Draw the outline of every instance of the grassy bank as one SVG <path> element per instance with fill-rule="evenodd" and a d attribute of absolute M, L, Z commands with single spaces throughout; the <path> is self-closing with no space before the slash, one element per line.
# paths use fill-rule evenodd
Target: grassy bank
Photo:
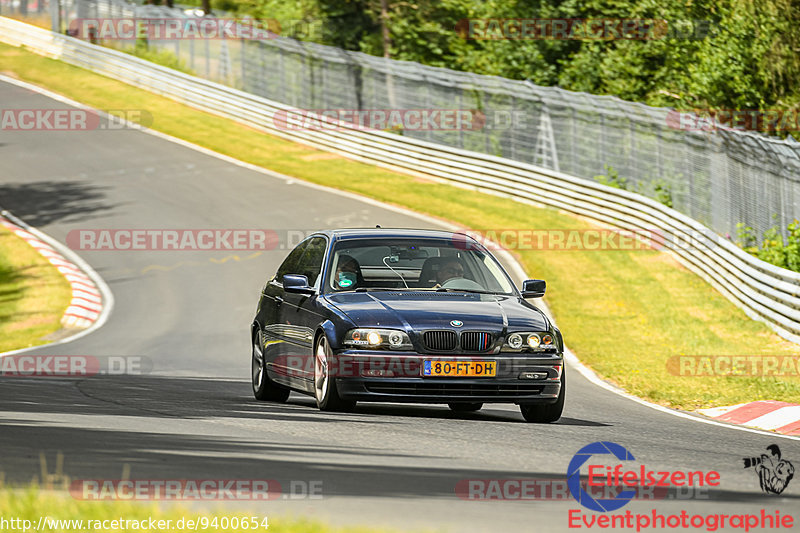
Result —
<path fill-rule="evenodd" d="M 25 241 L 0 225 L 0 352 L 46 343 L 42 338 L 60 329 L 61 316 L 70 302 L 71 294 L 71 287 L 58 270 Z"/>
<path fill-rule="evenodd" d="M 667 360 L 673 355 L 800 355 L 800 348 L 779 338 L 764 325 L 751 320 L 699 278 L 682 268 L 668 255 L 653 251 L 519 251 L 519 256 L 529 275 L 548 280 L 548 300 L 568 343 L 578 356 L 599 373 L 632 393 L 668 405 L 690 408 L 724 405 L 759 399 L 778 399 L 800 403 L 800 379 L 767 377 L 704 378 L 675 376 L 667 371 Z M 475 228 L 552 229 L 591 228 L 588 223 L 551 209 L 537 209 L 500 198 L 413 178 L 310 149 L 199 111 L 91 72 L 0 44 L 0 70 L 96 107 L 110 109 L 146 109 L 154 118 L 153 128 L 236 158 L 312 182 L 357 193 Z"/>

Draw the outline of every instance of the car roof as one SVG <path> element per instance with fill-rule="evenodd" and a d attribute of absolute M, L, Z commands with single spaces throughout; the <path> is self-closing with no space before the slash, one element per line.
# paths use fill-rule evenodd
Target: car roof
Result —
<path fill-rule="evenodd" d="M 438 240 L 452 240 L 454 235 L 460 235 L 460 238 L 472 238 L 462 233 L 456 233 L 449 231 L 440 230 L 405 228 L 340 228 L 342 229 L 325 230 L 318 233 L 326 235 L 332 238 L 332 240 L 344 240 L 370 238 L 384 238 L 388 239 L 397 238 L 418 238 Z"/>

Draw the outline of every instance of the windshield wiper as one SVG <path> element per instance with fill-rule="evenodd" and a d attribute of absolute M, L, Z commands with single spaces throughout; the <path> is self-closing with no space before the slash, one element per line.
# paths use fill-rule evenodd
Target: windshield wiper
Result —
<path fill-rule="evenodd" d="M 360 293 L 378 291 L 404 292 L 408 291 L 417 292 L 425 291 L 426 292 L 460 292 L 480 294 L 508 295 L 508 293 L 482 290 L 470 289 L 444 288 L 440 287 L 435 289 L 429 288 L 399 288 L 377 287 L 360 287 L 348 292 L 355 292 Z"/>
<path fill-rule="evenodd" d="M 471 289 L 467 289 L 447 288 L 441 287 L 436 289 L 436 292 L 463 292 L 483 294 L 504 294 L 490 291 Z"/>

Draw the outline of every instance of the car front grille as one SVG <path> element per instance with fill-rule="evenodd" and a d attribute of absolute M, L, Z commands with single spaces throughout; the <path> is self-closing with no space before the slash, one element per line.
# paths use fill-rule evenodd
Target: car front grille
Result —
<path fill-rule="evenodd" d="M 457 344 L 459 337 L 458 333 L 448 330 L 432 330 L 423 333 L 423 341 L 426 349 L 431 351 L 442 352 L 448 352 L 456 350 Z M 494 337 L 491 333 L 467 331 L 460 334 L 460 348 L 462 352 L 484 352 L 489 350 L 493 344 Z"/>
<path fill-rule="evenodd" d="M 413 383 L 393 382 L 388 380 L 379 382 L 366 382 L 365 386 L 368 392 L 376 393 L 415 396 L 471 396 L 475 397 L 498 396 L 529 396 L 541 394 L 545 385 L 527 384 L 469 384 L 447 383 Z"/>
<path fill-rule="evenodd" d="M 462 351 L 469 351 L 482 352 L 488 350 L 492 344 L 492 336 L 490 333 L 482 332 L 462 332 L 460 340 Z"/>
<path fill-rule="evenodd" d="M 451 351 L 455 349 L 457 340 L 456 332 L 445 330 L 435 330 L 431 331 L 423 332 L 423 339 L 426 349 L 433 351 Z"/>

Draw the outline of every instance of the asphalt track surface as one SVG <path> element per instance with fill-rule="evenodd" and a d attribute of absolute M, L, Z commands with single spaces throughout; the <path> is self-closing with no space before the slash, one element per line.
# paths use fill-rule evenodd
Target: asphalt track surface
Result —
<path fill-rule="evenodd" d="M 120 479 L 126 464 L 133 479 L 273 479 L 288 487 L 292 481 L 322 482 L 322 499 L 280 499 L 236 504 L 266 516 L 289 515 L 324 519 L 338 525 L 359 524 L 385 526 L 399 530 L 486 531 L 567 531 L 569 509 L 584 509 L 571 498 L 546 501 L 467 501 L 455 495 L 458 482 L 471 479 L 564 479 L 570 459 L 581 447 L 597 440 L 623 444 L 649 470 L 718 470 L 722 485 L 696 497 L 631 502 L 621 511 L 700 514 L 780 511 L 800 520 L 800 478 L 780 496 L 762 497 L 754 471 L 743 469 L 741 458 L 760 455 L 768 444 L 780 443 L 785 458 L 800 466 L 799 441 L 693 422 L 645 407 L 594 385 L 569 367 L 565 417 L 553 425 L 526 424 L 514 405 L 489 405 L 476 414 L 457 415 L 444 406 L 360 404 L 353 414 L 320 413 L 311 398 L 293 394 L 287 404 L 260 403 L 253 399 L 249 382 L 250 349 L 248 331 L 261 286 L 274 272 L 287 251 L 279 249 L 257 254 L 223 252 L 79 252 L 109 284 L 117 302 L 105 326 L 74 342 L 37 349 L 33 354 L 143 356 L 153 362 L 153 373 L 141 376 L 101 376 L 84 379 L 1 379 L 0 384 L 0 468 L 8 482 L 26 483 L 39 473 L 41 451 L 52 465 L 58 451 L 65 456 L 64 472 L 73 479 Z M 0 132 L 0 205 L 63 243 L 69 230 L 92 228 L 249 228 L 298 229 L 363 226 L 430 227 L 430 223 L 370 203 L 266 176 L 136 130 L 105 132 Z M 65 108 L 64 104 L 15 86 L 0 82 L 2 108 Z"/>

